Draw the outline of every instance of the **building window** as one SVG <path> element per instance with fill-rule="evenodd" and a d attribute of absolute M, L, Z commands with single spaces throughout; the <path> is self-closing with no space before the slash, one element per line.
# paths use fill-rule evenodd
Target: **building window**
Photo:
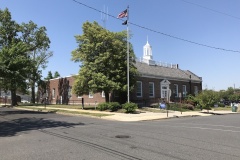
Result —
<path fill-rule="evenodd" d="M 45 94 L 45 98 L 48 97 L 48 91 L 47 89 L 45 93 L 47 94 Z"/>
<path fill-rule="evenodd" d="M 187 93 L 186 89 L 186 85 L 183 85 L 182 88 L 183 97 L 186 97 Z"/>
<path fill-rule="evenodd" d="M 71 98 L 72 96 L 72 86 L 69 86 L 68 93 L 68 97 Z"/>
<path fill-rule="evenodd" d="M 198 87 L 196 86 L 194 86 L 194 94 L 197 95 L 198 95 Z"/>
<path fill-rule="evenodd" d="M 168 87 L 166 86 L 162 86 L 162 89 L 168 89 Z"/>
<path fill-rule="evenodd" d="M 149 82 L 149 97 L 154 97 L 154 83 L 153 82 Z"/>
<path fill-rule="evenodd" d="M 89 98 L 93 98 L 93 92 L 89 92 Z"/>
<path fill-rule="evenodd" d="M 102 92 L 102 96 L 104 99 L 105 96 L 105 92 L 103 90 Z"/>
<path fill-rule="evenodd" d="M 141 81 L 137 81 L 137 94 L 136 92 L 137 96 L 138 97 L 142 97 L 142 82 Z"/>
<path fill-rule="evenodd" d="M 176 84 L 174 84 L 173 95 L 174 97 L 178 97 L 178 85 Z"/>
<path fill-rule="evenodd" d="M 55 88 L 53 88 L 52 91 L 52 98 L 55 99 Z"/>

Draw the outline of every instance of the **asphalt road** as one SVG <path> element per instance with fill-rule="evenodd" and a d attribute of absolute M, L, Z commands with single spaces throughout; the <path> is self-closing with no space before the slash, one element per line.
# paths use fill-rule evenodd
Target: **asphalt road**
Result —
<path fill-rule="evenodd" d="M 177 118 L 151 121 L 131 122 L 120 122 L 103 120 L 99 118 L 91 118 L 84 116 L 71 116 L 48 113 L 25 111 L 16 110 L 12 109 L 0 108 L 0 160 L 176 160 L 196 160 L 200 159 L 205 160 L 240 160 L 240 114 L 220 115 L 216 115 L 204 117 L 199 117 Z"/>

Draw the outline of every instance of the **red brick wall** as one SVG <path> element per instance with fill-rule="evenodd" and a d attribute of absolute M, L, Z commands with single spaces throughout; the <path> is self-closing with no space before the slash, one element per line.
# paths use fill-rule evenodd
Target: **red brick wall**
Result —
<path fill-rule="evenodd" d="M 160 102 L 161 97 L 161 90 L 160 92 L 161 87 L 160 84 L 163 79 L 150 78 L 144 77 L 138 77 L 137 80 L 142 82 L 142 97 L 137 97 L 136 92 L 136 86 L 134 89 L 131 93 L 130 99 L 133 103 L 134 102 L 147 106 L 145 105 L 149 105 Z M 178 101 L 181 99 L 173 97 L 173 92 L 174 84 L 177 84 L 178 86 L 178 93 L 181 92 L 182 94 L 182 86 L 185 85 L 186 85 L 186 89 L 187 93 L 188 94 L 192 93 L 190 94 L 194 95 L 194 86 L 197 86 L 198 88 L 198 92 L 202 90 L 202 84 L 199 82 L 193 82 L 185 81 L 167 80 L 171 83 L 169 86 L 172 92 L 171 98 L 170 96 L 171 101 Z M 154 97 L 149 97 L 149 82 L 153 82 L 154 84 Z M 190 87 L 191 88 L 191 92 L 190 89 Z M 191 83 L 191 87 L 190 86 Z"/>
<path fill-rule="evenodd" d="M 151 78 L 143 77 L 138 77 L 137 80 L 142 82 L 142 97 L 137 97 L 136 94 L 136 86 L 134 89 L 130 94 L 130 101 L 133 102 L 141 104 L 147 106 L 159 102 L 161 98 L 160 86 L 160 82 L 164 79 Z M 198 82 L 180 81 L 172 80 L 168 80 L 171 84 L 169 85 L 172 92 L 173 93 L 174 84 L 178 84 L 178 92 L 182 92 L 182 86 L 186 84 L 186 89 L 188 94 L 194 94 L 194 86 L 198 86 L 198 91 L 202 91 L 202 82 Z M 50 81 L 50 87 L 48 95 L 49 95 L 49 103 L 54 104 L 56 104 L 56 99 L 60 100 L 58 88 L 59 79 L 53 79 L 51 80 Z M 94 93 L 93 98 L 89 98 L 89 95 L 85 95 L 81 96 L 84 100 L 84 104 L 87 105 L 95 105 L 95 103 L 100 103 L 105 102 L 105 98 L 103 96 L 102 98 L 102 93 Z M 73 93 L 72 92 L 72 97 L 70 97 L 69 102 L 69 104 L 81 104 L 83 100 Z M 154 84 L 154 97 L 149 97 L 149 82 L 153 82 Z M 69 82 L 69 86 L 73 86 L 74 81 L 74 77 L 66 77 Z M 175 98 L 172 94 L 171 96 L 171 101 L 179 101 L 179 98 Z M 54 87 L 55 89 L 55 97 L 52 96 L 52 91 Z M 191 92 L 190 89 L 190 87 L 191 88 Z M 191 83 L 191 87 L 190 86 Z"/>
<path fill-rule="evenodd" d="M 102 93 L 97 93 L 93 94 L 93 98 L 89 98 L 89 95 L 84 95 L 79 97 L 75 94 L 72 91 L 71 97 L 69 99 L 69 104 L 82 104 L 82 98 L 84 98 L 84 104 L 87 105 L 95 105 L 95 103 L 100 103 L 105 102 L 105 97 L 102 97 Z M 54 79 L 50 80 L 50 87 L 48 95 L 49 99 L 49 103 L 54 104 L 56 104 L 56 101 L 61 99 L 59 95 L 60 95 L 58 89 L 59 79 Z M 66 77 L 66 78 L 69 82 L 69 86 L 72 87 L 73 87 L 74 81 L 74 77 Z M 55 89 L 55 95 L 53 98 L 52 91 L 54 87 Z"/>

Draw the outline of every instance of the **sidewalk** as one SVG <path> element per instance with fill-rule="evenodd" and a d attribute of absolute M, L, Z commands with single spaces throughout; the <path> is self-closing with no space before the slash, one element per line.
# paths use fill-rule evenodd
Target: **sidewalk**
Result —
<path fill-rule="evenodd" d="M 197 112 L 191 111 L 193 112 L 182 112 L 182 113 L 178 111 L 169 111 L 169 113 L 162 113 L 146 112 L 138 114 L 131 114 L 117 113 L 111 116 L 102 117 L 104 118 L 104 119 L 122 121 L 138 121 L 155 120 L 163 119 L 174 118 L 188 117 L 205 116 L 217 115 L 232 114 L 232 113 L 234 114 L 239 112 L 223 111 L 212 111 L 206 112 L 208 111 Z"/>
<path fill-rule="evenodd" d="M 73 109 L 63 108 L 47 107 L 48 109 L 59 110 L 76 111 L 81 112 L 98 113 L 109 114 L 109 116 L 102 116 L 101 119 L 111 120 L 120 121 L 140 121 L 155 120 L 173 118 L 189 117 L 204 116 L 219 115 L 230 114 L 235 114 L 240 112 L 224 111 L 217 111 L 209 110 L 211 111 L 204 110 L 200 112 L 199 111 L 183 112 L 182 113 L 178 111 L 168 111 L 168 115 L 167 113 L 159 113 L 146 111 L 142 111 L 139 113 L 135 114 L 121 113 L 111 112 L 92 110 Z M 41 109 L 40 107 L 35 107 Z M 99 117 L 94 117 L 97 118 Z"/>

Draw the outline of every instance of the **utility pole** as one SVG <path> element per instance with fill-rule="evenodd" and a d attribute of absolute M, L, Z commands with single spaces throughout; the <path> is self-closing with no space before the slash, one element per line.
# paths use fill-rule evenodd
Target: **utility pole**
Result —
<path fill-rule="evenodd" d="M 106 30 L 106 22 L 108 19 L 108 7 L 106 7 L 106 9 L 104 4 L 103 11 L 101 11 L 101 19 L 103 23 L 103 26 Z"/>

